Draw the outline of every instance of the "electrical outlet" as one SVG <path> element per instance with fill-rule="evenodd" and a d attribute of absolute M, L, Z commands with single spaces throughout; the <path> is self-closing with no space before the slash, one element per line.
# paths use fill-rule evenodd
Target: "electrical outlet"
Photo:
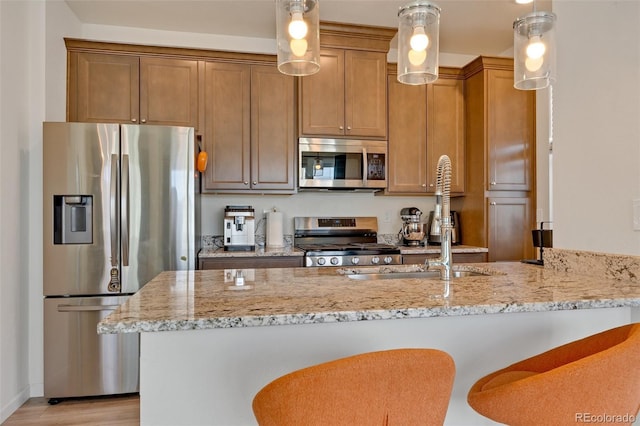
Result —
<path fill-rule="evenodd" d="M 632 200 L 633 212 L 633 230 L 636 231 L 640 231 L 640 199 L 634 199 Z"/>
<path fill-rule="evenodd" d="M 383 219 L 383 223 L 391 223 L 391 212 L 389 211 L 385 211 L 384 214 Z"/>

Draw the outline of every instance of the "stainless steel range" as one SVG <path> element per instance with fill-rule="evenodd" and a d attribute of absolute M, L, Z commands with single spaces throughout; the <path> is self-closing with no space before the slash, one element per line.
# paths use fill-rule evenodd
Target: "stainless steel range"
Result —
<path fill-rule="evenodd" d="M 345 266 L 357 266 L 394 265 L 402 264 L 402 260 L 399 248 L 393 245 L 377 243 L 377 217 L 294 217 L 294 246 L 305 252 L 305 263 L 306 267 Z"/>

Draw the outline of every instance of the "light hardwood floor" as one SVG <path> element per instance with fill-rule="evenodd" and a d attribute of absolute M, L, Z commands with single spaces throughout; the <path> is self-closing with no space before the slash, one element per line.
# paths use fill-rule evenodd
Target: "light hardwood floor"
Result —
<path fill-rule="evenodd" d="M 120 396 L 84 399 L 78 399 L 64 400 L 56 405 L 50 405 L 46 398 L 31 398 L 5 421 L 1 426 L 44 426 L 59 425 L 72 426 L 101 425 L 135 426 L 139 425 L 139 396 L 135 395 Z"/>

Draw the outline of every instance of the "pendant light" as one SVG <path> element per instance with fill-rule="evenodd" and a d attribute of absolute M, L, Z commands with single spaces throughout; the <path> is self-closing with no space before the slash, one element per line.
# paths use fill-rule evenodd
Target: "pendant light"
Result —
<path fill-rule="evenodd" d="M 514 34 L 514 88 L 524 90 L 544 89 L 555 81 L 555 57 L 556 53 L 555 38 L 555 27 L 556 15 L 550 12 L 534 11 L 517 19 L 513 24 Z"/>
<path fill-rule="evenodd" d="M 319 7 L 318 0 L 276 0 L 277 53 L 277 63 L 279 71 L 285 74 L 295 76 L 302 76 L 314 74 L 320 70 L 319 17 Z"/>
<path fill-rule="evenodd" d="M 399 9 L 398 15 L 399 23 L 397 38 L 398 44 L 397 78 L 400 83 L 415 85 L 432 83 L 438 78 L 439 30 L 440 8 L 436 5 L 423 0 L 418 0 L 409 3 Z"/>

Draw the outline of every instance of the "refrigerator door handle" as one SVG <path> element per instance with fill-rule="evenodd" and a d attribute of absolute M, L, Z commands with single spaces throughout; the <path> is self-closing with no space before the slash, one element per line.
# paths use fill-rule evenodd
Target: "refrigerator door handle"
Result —
<path fill-rule="evenodd" d="M 68 312 L 89 311 L 112 311 L 118 308 L 121 305 L 58 305 L 57 309 L 59 313 L 60 312 Z"/>
<path fill-rule="evenodd" d="M 129 266 L 129 155 L 123 154 L 122 171 L 122 179 L 121 202 L 121 212 L 122 234 L 122 254 L 123 266 Z"/>
<path fill-rule="evenodd" d="M 117 172 L 118 154 L 112 154 L 111 159 L 111 169 L 110 192 L 110 228 L 111 250 L 111 267 L 118 267 L 117 249 L 118 245 L 117 234 Z"/>

